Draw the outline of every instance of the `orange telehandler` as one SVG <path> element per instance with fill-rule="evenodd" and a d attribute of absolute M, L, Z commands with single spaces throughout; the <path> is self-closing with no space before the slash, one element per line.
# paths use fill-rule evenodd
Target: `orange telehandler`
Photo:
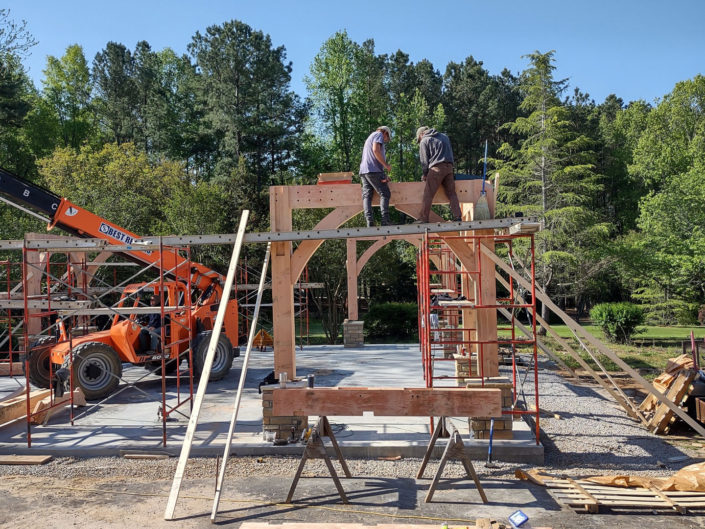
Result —
<path fill-rule="evenodd" d="M 135 249 L 122 252 L 131 259 L 146 264 L 158 265 L 172 279 L 156 282 L 131 284 L 123 288 L 119 308 L 135 307 L 134 314 L 115 314 L 110 329 L 91 333 L 68 340 L 68 334 L 63 322 L 59 323 L 60 334 L 58 342 L 53 336 L 44 336 L 30 348 L 28 359 L 30 381 L 36 386 L 48 388 L 52 383 L 52 376 L 63 367 L 72 371 L 74 384 L 82 389 L 88 400 L 101 399 L 115 390 L 120 381 L 123 362 L 144 366 L 161 371 L 163 356 L 166 374 L 175 372 L 190 348 L 196 375 L 201 373 L 220 301 L 223 296 L 224 276 L 199 263 L 188 261 L 174 252 L 154 252 Z M 130 245 L 138 236 L 36 185 L 0 168 L 0 198 L 5 202 L 48 222 L 48 230 L 58 227 L 79 237 L 104 239 L 112 243 Z M 238 309 L 236 299 L 230 299 L 227 305 L 224 328 L 218 342 L 210 380 L 222 379 L 230 369 L 234 357 L 239 356 L 238 339 Z M 163 329 L 148 331 L 137 316 L 147 297 L 156 297 L 169 310 L 153 307 L 151 313 L 159 313 Z M 168 336 L 167 347 L 152 349 L 150 335 Z"/>

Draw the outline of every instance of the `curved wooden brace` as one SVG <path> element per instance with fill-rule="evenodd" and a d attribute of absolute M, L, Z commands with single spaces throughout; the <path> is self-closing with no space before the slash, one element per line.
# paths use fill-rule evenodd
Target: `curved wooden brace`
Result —
<path fill-rule="evenodd" d="M 460 240 L 447 238 L 451 236 L 457 236 L 459 232 L 450 232 L 437 235 L 445 241 L 467 270 L 475 270 L 475 259 L 474 252 L 468 244 Z M 396 209 L 405 213 L 415 218 L 418 213 L 418 204 L 396 204 Z M 429 217 L 429 222 L 441 222 L 444 220 L 432 210 Z"/>
<path fill-rule="evenodd" d="M 360 257 L 357 262 L 357 270 L 358 274 L 367 263 L 372 256 L 383 247 L 395 240 L 404 240 L 412 244 L 417 247 L 420 245 L 422 238 L 420 235 L 408 235 L 402 236 L 389 237 L 384 239 L 380 239 L 374 242 Z"/>
<path fill-rule="evenodd" d="M 298 280 L 304 268 L 312 256 L 324 241 L 320 240 L 306 240 L 301 242 L 293 253 L 291 263 L 291 283 L 295 284 Z M 314 230 L 331 229 L 336 229 L 353 217 L 362 211 L 362 206 L 341 206 L 336 208 L 327 215 L 313 228 Z"/>

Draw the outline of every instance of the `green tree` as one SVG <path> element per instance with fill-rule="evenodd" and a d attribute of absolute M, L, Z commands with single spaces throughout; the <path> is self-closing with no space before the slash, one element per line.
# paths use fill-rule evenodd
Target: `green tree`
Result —
<path fill-rule="evenodd" d="M 312 104 L 314 129 L 317 133 L 330 136 L 332 148 L 331 170 L 354 171 L 357 160 L 356 150 L 360 147 L 354 144 L 355 132 L 355 115 L 353 97 L 355 86 L 355 61 L 358 45 L 349 38 L 346 31 L 339 31 L 324 43 L 310 66 L 310 75 L 305 78 Z"/>
<path fill-rule="evenodd" d="M 400 50 L 386 60 L 386 79 L 385 84 L 389 92 L 391 123 L 394 135 L 387 149 L 394 179 L 401 181 L 419 181 L 421 172 L 418 160 L 418 147 L 414 141 L 416 129 L 422 125 L 432 126 L 442 131 L 446 118 L 440 98 L 442 79 L 431 63 L 425 60 L 416 65 L 410 62 L 408 55 Z"/>
<path fill-rule="evenodd" d="M 671 176 L 687 172 L 697 160 L 703 158 L 703 138 L 705 131 L 705 76 L 697 75 L 693 79 L 677 83 L 673 91 L 664 98 L 648 115 L 645 129 L 640 137 L 634 153 L 634 162 L 629 168 L 630 175 L 643 181 L 647 190 L 659 191 Z"/>
<path fill-rule="evenodd" d="M 634 286 L 634 296 L 646 306 L 650 321 L 667 324 L 676 322 L 691 323 L 695 321 L 699 306 L 704 303 L 703 282 L 705 267 L 702 258 L 705 240 L 702 234 L 702 217 L 705 195 L 702 182 L 705 170 L 705 77 L 699 75 L 692 79 L 677 83 L 673 90 L 652 110 L 647 111 L 644 104 L 628 117 L 635 132 L 629 138 L 628 143 L 635 144 L 631 160 L 627 160 L 629 177 L 637 189 L 644 195 L 639 204 L 639 214 L 636 220 L 637 230 L 620 241 L 624 257 L 620 262 L 622 275 Z"/>
<path fill-rule="evenodd" d="M 554 80 L 553 51 L 543 54 L 536 52 L 529 55 L 530 67 L 522 73 L 522 90 L 526 93 L 520 109 L 528 114 L 507 125 L 511 132 L 522 138 L 517 149 L 506 143 L 499 150 L 508 160 L 504 168 L 501 192 L 506 205 L 500 215 L 520 210 L 527 214 L 539 215 L 545 228 L 537 235 L 539 268 L 537 276 L 544 290 L 550 295 L 566 289 L 569 294 L 580 296 L 590 276 L 585 273 L 598 274 L 602 268 L 596 265 L 593 249 L 608 236 L 609 230 L 591 206 L 600 187 L 594 169 L 594 154 L 591 150 L 592 142 L 573 127 L 569 111 L 560 103 L 559 96 L 566 86 L 566 80 Z M 544 318 L 548 318 L 548 310 L 544 307 Z"/>
<path fill-rule="evenodd" d="M 44 89 L 44 96 L 47 102 L 53 109 L 58 119 L 60 130 L 61 146 L 78 149 L 84 142 L 93 137 L 95 130 L 95 123 L 91 105 L 91 96 L 92 88 L 89 69 L 81 46 L 75 44 L 68 47 L 64 55 L 59 59 L 53 56 L 47 56 L 47 66 L 44 71 L 45 77 L 43 81 Z"/>
<path fill-rule="evenodd" d="M 668 183 L 661 191 L 647 195 L 641 202 L 638 222 L 639 234 L 630 239 L 633 255 L 638 258 L 625 263 L 629 268 L 631 278 L 638 290 L 636 297 L 646 303 L 650 314 L 657 317 L 660 323 L 693 323 L 698 307 L 705 302 L 705 164 L 699 163 L 685 173 L 669 178 Z"/>
<path fill-rule="evenodd" d="M 646 192 L 643 181 L 629 172 L 629 167 L 633 161 L 633 154 L 640 136 L 644 129 L 650 108 L 644 101 L 634 102 L 625 107 L 622 100 L 611 94 L 597 109 L 600 141 L 599 172 L 604 175 L 604 192 L 600 206 L 605 212 L 606 217 L 613 226 L 617 235 L 623 235 L 636 227 L 639 200 Z"/>
<path fill-rule="evenodd" d="M 452 141 L 456 168 L 457 172 L 477 173 L 478 163 L 482 156 L 482 149 L 485 139 L 489 138 L 496 126 L 488 111 L 496 95 L 492 79 L 481 63 L 470 56 L 462 63 L 451 62 L 447 65 L 444 80 L 443 104 L 447 117 L 446 129 Z"/>
<path fill-rule="evenodd" d="M 40 173 L 46 186 L 58 195 L 66 197 L 73 202 L 137 234 L 162 234 L 167 226 L 164 210 L 178 187 L 187 185 L 183 178 L 184 173 L 181 164 L 173 162 L 150 163 L 146 153 L 138 151 L 133 143 L 108 143 L 100 149 L 85 145 L 77 152 L 70 148 L 59 148 L 49 157 L 39 161 Z"/>
<path fill-rule="evenodd" d="M 38 97 L 17 56 L 9 54 L 0 55 L 0 165 L 26 178 L 32 179 L 36 176 L 35 155 L 32 149 L 34 144 L 33 138 L 28 135 L 32 129 L 28 125 L 33 114 L 33 108 L 38 104 Z"/>
<path fill-rule="evenodd" d="M 228 178 L 242 155 L 255 172 L 259 187 L 266 186 L 272 173 L 287 170 L 293 161 L 291 152 L 302 121 L 301 106 L 297 96 L 290 91 L 291 64 L 286 62 L 286 51 L 283 46 L 273 47 L 270 37 L 235 19 L 222 25 L 208 27 L 203 35 L 197 31 L 188 48 L 201 73 L 199 100 L 203 113 L 203 124 L 213 138 L 214 173 L 221 178 Z"/>
<path fill-rule="evenodd" d="M 138 126 L 135 111 L 138 104 L 138 92 L 135 80 L 135 61 L 133 55 L 123 44 L 108 42 L 104 50 L 98 53 L 93 61 L 92 76 L 94 81 L 96 94 L 95 101 L 96 114 L 107 141 L 121 143 L 135 141 Z"/>

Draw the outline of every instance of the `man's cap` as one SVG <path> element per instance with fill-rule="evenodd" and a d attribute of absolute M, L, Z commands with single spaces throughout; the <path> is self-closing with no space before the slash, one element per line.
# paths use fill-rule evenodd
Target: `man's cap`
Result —
<path fill-rule="evenodd" d="M 386 132 L 391 139 L 391 135 L 392 137 L 391 129 L 387 126 L 381 126 L 377 128 L 377 132 L 378 131 Z"/>
<path fill-rule="evenodd" d="M 422 136 L 431 128 L 426 126 L 422 126 L 417 129 L 415 137 L 416 142 L 419 142 Z"/>

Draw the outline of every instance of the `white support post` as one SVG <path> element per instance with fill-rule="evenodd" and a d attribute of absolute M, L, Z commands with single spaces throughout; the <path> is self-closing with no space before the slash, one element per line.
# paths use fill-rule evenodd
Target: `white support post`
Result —
<path fill-rule="evenodd" d="M 183 477 L 188 460 L 197 425 L 201 407 L 206 390 L 219 338 L 221 332 L 239 258 L 240 251 L 243 244 L 246 226 L 250 211 L 243 209 L 224 287 L 223 293 L 212 332 L 211 338 L 198 387 L 186 434 L 175 473 L 164 517 L 167 520 L 172 520 L 178 498 Z"/>
<path fill-rule="evenodd" d="M 250 329 L 247 346 L 242 368 L 237 392 L 221 465 L 217 481 L 215 494 L 211 516 L 211 522 L 215 524 L 225 475 L 227 463 L 241 400 L 242 392 L 244 388 L 249 360 L 254 340 L 256 333 L 256 329 L 263 293 L 265 289 L 265 282 L 271 249 L 271 242 L 268 243 L 259 283 L 259 287 Z"/>

